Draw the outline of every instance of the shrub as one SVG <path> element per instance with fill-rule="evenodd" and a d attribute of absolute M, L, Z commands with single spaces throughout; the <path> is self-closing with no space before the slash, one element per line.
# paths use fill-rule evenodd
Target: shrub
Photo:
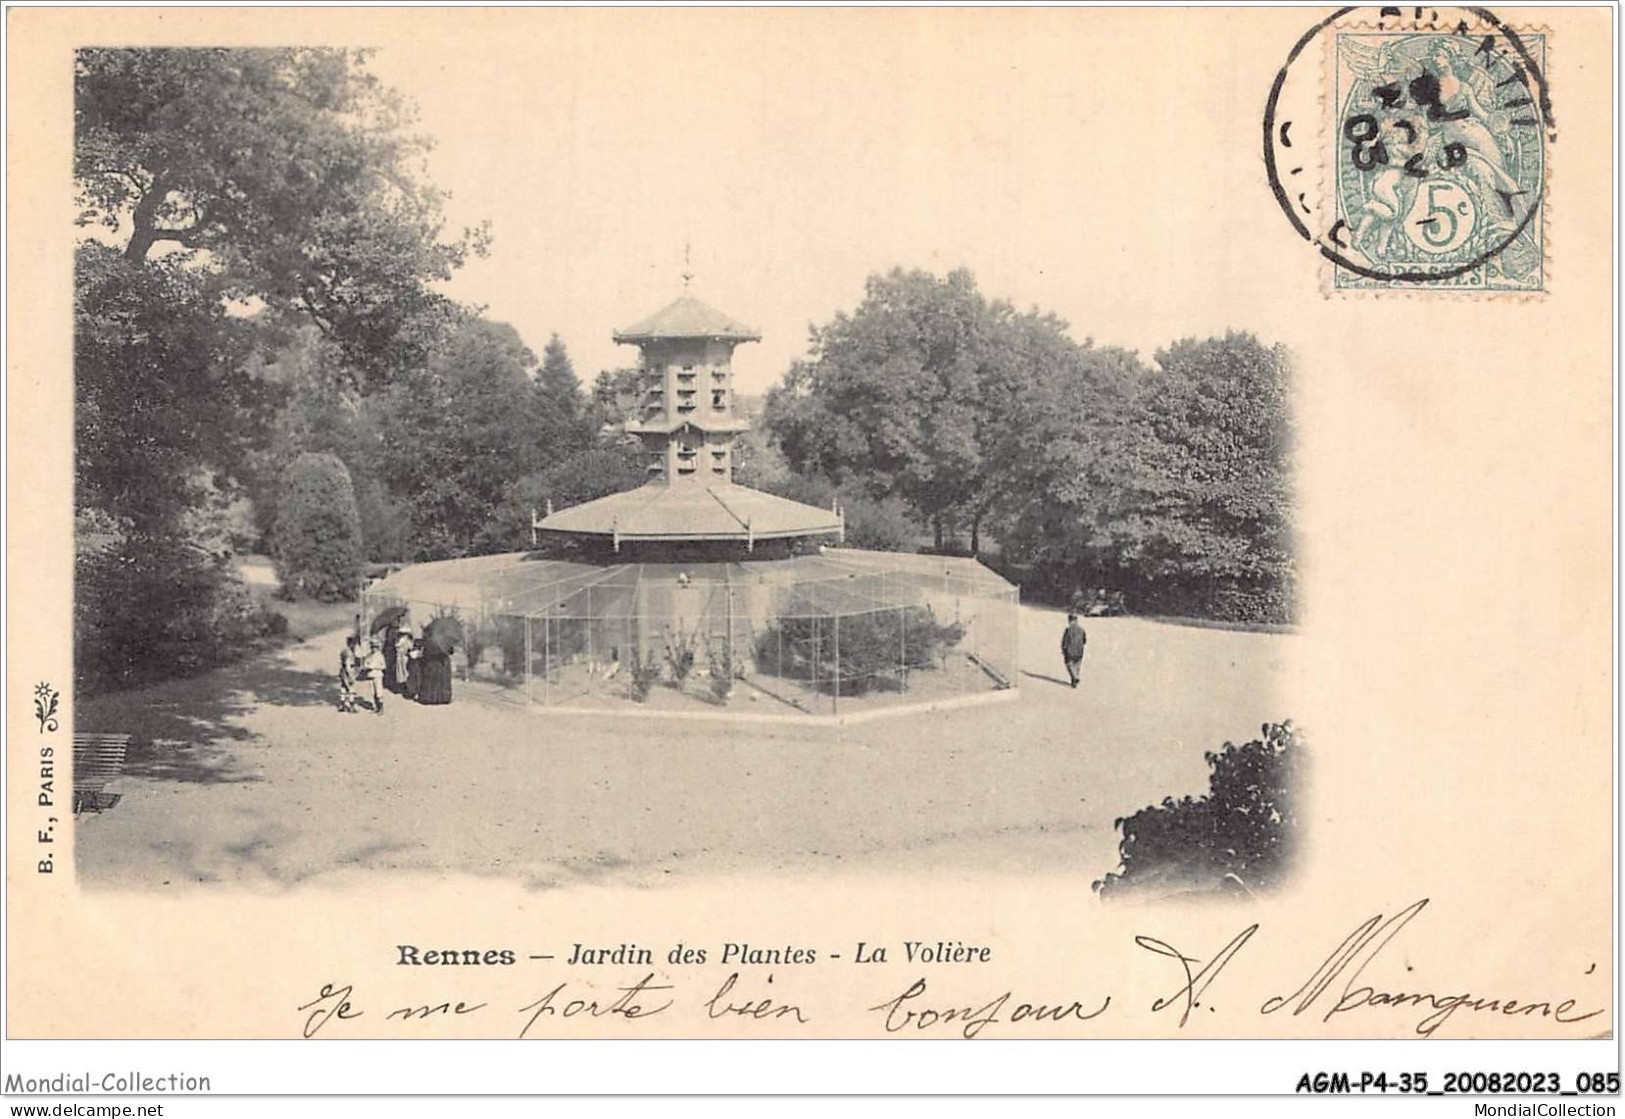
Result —
<path fill-rule="evenodd" d="M 83 553 L 77 557 L 74 600 L 75 672 L 78 691 L 87 695 L 208 671 L 253 652 L 261 639 L 286 631 L 286 619 L 261 607 L 228 564 L 184 543 L 159 539 L 126 539 Z"/>
<path fill-rule="evenodd" d="M 1279 885 L 1289 869 L 1298 829 L 1296 807 L 1305 741 L 1289 721 L 1263 726 L 1263 737 L 1238 746 L 1227 741 L 1219 751 L 1204 754 L 1212 771 L 1207 795 L 1197 798 L 1169 799 L 1113 823 L 1121 832 L 1119 869 L 1093 884 L 1102 896 L 1139 888 L 1193 890 L 1237 888 L 1256 893 Z"/>
<path fill-rule="evenodd" d="M 463 647 L 468 668 L 471 673 L 479 665 L 488 642 L 488 636 L 485 627 L 473 624 L 464 626 L 464 640 Z"/>
<path fill-rule="evenodd" d="M 692 671 L 696 660 L 697 633 L 686 633 L 680 628 L 674 632 L 668 631 L 663 640 L 663 649 L 665 660 L 671 671 L 671 676 L 674 686 L 680 689 Z"/>
<path fill-rule="evenodd" d="M 814 681 L 821 690 L 834 690 L 838 670 L 840 694 L 860 694 L 888 684 L 905 688 L 909 669 L 937 667 L 948 648 L 962 640 L 965 631 L 957 624 L 939 624 L 929 607 L 916 605 L 841 616 L 823 614 L 783 617 L 762 630 L 755 648 L 758 669 L 781 677 Z"/>
<path fill-rule="evenodd" d="M 291 599 L 307 597 L 328 603 L 353 599 L 363 563 L 360 518 L 348 471 L 341 460 L 330 454 L 302 453 L 288 469 L 277 505 L 278 512 L 273 534 L 273 556 L 284 594 Z"/>
<path fill-rule="evenodd" d="M 503 651 L 503 673 L 510 677 L 522 677 L 526 670 L 526 622 L 524 618 L 510 615 L 496 616 L 490 630 L 491 640 L 481 639 L 481 645 L 494 643 Z"/>
<path fill-rule="evenodd" d="M 735 683 L 735 664 L 731 641 L 725 638 L 708 646 L 709 687 L 714 698 L 724 704 L 731 696 Z"/>
<path fill-rule="evenodd" d="M 660 674 L 660 666 L 658 657 L 653 651 L 642 655 L 635 646 L 628 650 L 629 687 L 631 698 L 638 703 L 645 702 Z"/>

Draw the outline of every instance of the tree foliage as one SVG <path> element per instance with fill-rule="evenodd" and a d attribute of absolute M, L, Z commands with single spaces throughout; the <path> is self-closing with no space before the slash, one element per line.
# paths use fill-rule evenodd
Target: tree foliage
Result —
<path fill-rule="evenodd" d="M 347 468 L 339 458 L 330 454 L 304 453 L 292 463 L 285 474 L 273 540 L 273 556 L 284 595 L 290 598 L 306 597 L 328 602 L 353 598 L 362 567 L 361 522 Z"/>
<path fill-rule="evenodd" d="M 859 308 L 813 330 L 809 357 L 794 364 L 767 400 L 768 443 L 743 460 L 775 493 L 826 486 L 903 506 L 931 528 L 939 549 L 958 531 L 969 531 L 971 552 L 980 551 L 983 529 L 992 530 L 1007 564 L 1045 581 L 1112 587 L 1125 593 L 1137 609 L 1261 621 L 1288 621 L 1292 608 L 1289 369 L 1287 354 L 1242 333 L 1172 345 L 1148 368 L 1133 353 L 1070 339 L 1065 322 L 1038 311 L 1017 314 L 1007 304 L 983 299 L 964 270 L 940 279 L 925 273 L 897 271 L 870 279 Z M 848 501 L 850 528 L 860 503 Z"/>
<path fill-rule="evenodd" d="M 1009 315 L 1007 306 L 991 306 L 978 294 L 972 275 L 960 269 L 941 281 L 927 273 L 897 271 L 870 279 L 860 308 L 812 331 L 810 358 L 796 363 L 768 399 L 764 416 L 796 472 L 826 476 L 838 485 L 856 480 L 877 497 L 895 493 L 933 525 L 939 542 L 952 513 L 974 502 L 987 486 L 982 429 L 992 416 L 998 371 L 989 360 L 993 324 Z"/>
<path fill-rule="evenodd" d="M 536 381 L 537 391 L 544 396 L 566 424 L 575 425 L 584 405 L 580 382 L 576 375 L 565 344 L 558 334 L 554 332 L 545 346 Z"/>
<path fill-rule="evenodd" d="M 419 365 L 456 308 L 431 285 L 448 278 L 470 252 L 484 251 L 484 230 L 445 237 L 440 196 L 420 175 L 428 142 L 410 133 L 411 109 L 366 69 L 366 52 L 318 48 L 236 49 L 96 48 L 79 51 L 75 71 L 75 174 L 83 224 L 98 226 L 123 245 L 124 258 L 134 263 L 177 250 L 220 274 L 232 295 L 304 313 L 338 344 L 363 387 L 387 381 L 395 371 Z"/>
<path fill-rule="evenodd" d="M 1279 887 L 1290 871 L 1299 831 L 1298 811 L 1306 745 L 1302 735 L 1290 721 L 1263 726 L 1262 737 L 1241 745 L 1226 742 L 1221 749 L 1203 754 L 1211 770 L 1208 793 L 1202 797 L 1167 798 L 1114 823 L 1120 831 L 1120 866 L 1093 884 L 1102 896 L 1149 889 L 1164 892 L 1258 892 Z"/>
<path fill-rule="evenodd" d="M 228 474 L 241 465 L 247 443 L 269 418 L 272 396 L 243 367 L 252 336 L 248 326 L 224 313 L 217 280 L 169 259 L 137 264 L 104 245 L 84 244 L 77 251 L 75 292 L 76 462 L 76 506 L 101 510 L 134 534 L 152 536 L 176 532 L 187 510 L 206 499 L 204 482 L 212 473 Z"/>
<path fill-rule="evenodd" d="M 393 496 L 410 511 L 409 559 L 437 559 L 524 546 L 529 540 L 529 511 L 524 502 L 538 493 L 525 483 L 592 450 L 591 420 L 580 410 L 579 385 L 537 377 L 536 359 L 511 326 L 477 319 L 468 322 L 432 355 L 426 369 L 391 389 L 382 411 L 378 453 Z M 591 474 L 594 467 L 620 466 L 614 456 L 581 462 L 574 468 L 601 483 L 620 474 Z M 567 473 L 542 484 L 556 489 Z"/>
<path fill-rule="evenodd" d="M 1073 381 L 1034 414 L 1000 531 L 1008 556 L 1018 563 L 1071 571 L 1076 579 L 1126 590 L 1139 610 L 1274 622 L 1290 620 L 1292 589 L 1290 454 L 1292 435 L 1287 396 L 1291 368 L 1284 349 L 1265 347 L 1250 335 L 1233 333 L 1223 338 L 1181 342 L 1157 354 L 1155 369 L 1103 370 L 1105 376 Z"/>
<path fill-rule="evenodd" d="M 225 561 L 172 536 L 150 537 L 129 536 L 80 549 L 76 559 L 74 602 L 75 680 L 82 696 L 208 671 L 253 649 L 261 638 L 278 633 L 286 621 L 258 605 Z"/>
<path fill-rule="evenodd" d="M 84 551 L 76 595 L 76 660 L 82 680 L 104 686 L 190 671 L 249 648 L 239 632 L 269 626 L 228 563 L 245 494 L 256 499 L 260 532 L 273 525 L 280 473 L 303 452 L 329 452 L 356 463 L 376 460 L 364 402 L 395 378 L 421 367 L 465 314 L 434 289 L 472 252 L 484 250 L 484 231 L 444 234 L 440 197 L 422 176 L 423 141 L 410 135 L 410 109 L 368 72 L 364 53 L 322 49 L 97 49 L 76 54 L 74 175 L 85 236 L 77 249 L 75 285 L 76 515 L 105 528 Z M 356 490 L 377 521 L 388 521 L 389 487 L 375 474 L 357 471 Z"/>

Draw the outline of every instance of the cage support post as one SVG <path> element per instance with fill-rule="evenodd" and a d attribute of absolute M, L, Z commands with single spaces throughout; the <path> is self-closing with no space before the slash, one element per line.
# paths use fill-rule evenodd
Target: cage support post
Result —
<path fill-rule="evenodd" d="M 834 674 L 832 697 L 832 713 L 838 716 L 839 710 L 839 693 L 841 677 L 841 670 L 839 636 L 839 615 L 835 615 L 833 621 L 833 657 L 835 669 Z"/>

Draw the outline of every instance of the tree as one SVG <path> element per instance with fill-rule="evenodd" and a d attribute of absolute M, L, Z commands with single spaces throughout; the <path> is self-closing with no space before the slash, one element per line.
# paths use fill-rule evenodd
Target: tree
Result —
<path fill-rule="evenodd" d="M 1080 587 L 1088 582 L 1125 589 L 1138 609 L 1259 621 L 1287 621 L 1291 614 L 1290 468 L 1291 422 L 1286 398 L 1290 366 L 1285 350 L 1265 347 L 1250 335 L 1233 333 L 1221 338 L 1180 342 L 1157 354 L 1157 368 L 1147 369 L 1122 352 L 1085 348 L 1078 376 L 1043 379 L 1035 405 L 1010 453 L 1016 467 L 1010 499 L 1002 504 L 998 524 L 1008 560 L 1051 570 Z"/>
<path fill-rule="evenodd" d="M 348 470 L 335 455 L 307 453 L 294 460 L 286 475 L 273 538 L 273 556 L 284 595 L 292 599 L 303 596 L 326 602 L 345 601 L 355 596 L 362 565 L 361 524 Z"/>
<path fill-rule="evenodd" d="M 235 636 L 268 625 L 228 564 L 220 542 L 238 534 L 227 516 L 246 481 L 259 494 L 275 493 L 266 481 L 304 447 L 338 440 L 350 418 L 307 402 L 298 436 L 275 449 L 276 407 L 311 384 L 269 375 L 265 356 L 285 347 L 295 322 L 315 323 L 326 346 L 321 371 L 349 389 L 320 397 L 350 403 L 421 365 L 462 313 L 433 287 L 485 243 L 483 231 L 443 237 L 439 195 L 418 177 L 424 143 L 408 134 L 409 110 L 368 73 L 362 53 L 320 49 L 139 49 L 86 49 L 76 54 L 74 171 L 82 224 L 95 232 L 78 245 L 75 283 L 76 513 L 110 529 L 82 561 L 75 665 L 82 680 L 114 685 L 217 663 L 250 647 Z"/>
<path fill-rule="evenodd" d="M 990 456 L 996 464 L 998 502 L 991 516 L 1006 560 L 1019 564 L 1083 568 L 1116 563 L 1102 554 L 1107 542 L 1102 534 L 1114 517 L 1121 515 L 1129 483 L 1129 458 L 1124 451 L 1131 415 L 1146 372 L 1133 353 L 1086 342 L 1080 345 L 1044 345 L 1025 351 L 1021 358 L 1033 369 Z"/>
<path fill-rule="evenodd" d="M 544 347 L 542 360 L 536 381 L 538 388 L 572 424 L 578 417 L 583 407 L 581 387 L 564 343 L 555 332 Z"/>
<path fill-rule="evenodd" d="M 643 392 L 641 371 L 635 367 L 621 367 L 616 369 L 600 371 L 594 382 L 591 395 L 592 428 L 597 431 L 605 427 L 619 427 L 638 415 L 638 404 Z"/>
<path fill-rule="evenodd" d="M 123 256 L 133 264 L 174 252 L 224 278 L 229 295 L 304 313 L 339 345 L 364 390 L 388 381 L 397 371 L 419 365 L 458 312 L 432 285 L 449 277 L 470 251 L 484 252 L 484 229 L 442 238 L 441 195 L 417 177 L 428 142 L 407 133 L 412 111 L 366 70 L 366 53 L 322 48 L 235 49 L 97 48 L 79 51 L 75 71 L 75 172 L 82 224 L 101 226 L 108 238 L 123 238 Z"/>
<path fill-rule="evenodd" d="M 80 510 L 97 509 L 118 523 L 122 531 L 147 539 L 177 534 L 188 509 L 207 500 L 210 478 L 231 473 L 241 466 L 248 446 L 267 423 L 273 398 L 264 382 L 249 376 L 244 363 L 253 339 L 251 325 L 226 314 L 217 279 L 169 258 L 136 264 L 105 245 L 82 244 L 76 254 L 75 301 L 75 502 Z"/>
<path fill-rule="evenodd" d="M 839 485 L 856 478 L 876 497 L 896 493 L 932 525 L 939 547 L 955 511 L 965 506 L 982 485 L 977 423 L 983 390 L 984 348 L 993 310 L 977 292 L 972 274 L 960 269 L 941 281 L 927 273 L 896 270 L 886 276 L 871 276 L 858 310 L 812 330 L 810 358 L 795 365 L 766 401 L 765 418 L 794 470 L 808 474 L 823 474 Z"/>
<path fill-rule="evenodd" d="M 1007 304 L 983 299 L 970 272 L 960 269 L 941 279 L 924 272 L 897 271 L 871 277 L 858 310 L 812 330 L 810 357 L 795 364 L 766 400 L 765 421 L 793 471 L 803 475 L 826 477 L 844 491 L 860 486 L 872 498 L 899 497 L 930 527 L 939 550 L 950 532 L 968 528 L 973 552 L 981 546 L 980 532 L 991 511 L 1009 497 L 1032 402 L 1046 381 L 1072 374 L 1079 347 L 1067 337 L 1065 322 L 1037 311 L 1019 315 Z"/>
<path fill-rule="evenodd" d="M 1283 346 L 1267 347 L 1250 334 L 1232 332 L 1221 338 L 1181 341 L 1155 355 L 1159 368 L 1146 378 L 1126 450 L 1132 457 L 1133 481 L 1127 513 L 1112 526 L 1111 541 L 1125 561 L 1176 594 L 1195 592 L 1211 606 L 1218 596 L 1237 600 L 1221 613 L 1284 622 L 1291 614 L 1291 454 L 1293 431 L 1288 398 L 1292 362 Z"/>
<path fill-rule="evenodd" d="M 510 325 L 471 319 L 432 357 L 427 368 L 391 390 L 381 423 L 382 444 L 378 451 L 392 495 L 410 506 L 412 529 L 407 553 L 414 559 L 448 558 L 515 546 L 518 538 L 528 539 L 528 516 L 517 520 L 512 502 L 515 483 L 571 456 L 583 442 L 583 422 L 565 423 L 550 396 L 533 382 L 536 359 Z"/>

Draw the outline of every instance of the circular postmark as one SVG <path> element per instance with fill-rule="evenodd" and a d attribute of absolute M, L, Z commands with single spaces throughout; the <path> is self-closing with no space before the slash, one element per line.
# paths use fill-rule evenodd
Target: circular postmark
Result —
<path fill-rule="evenodd" d="M 1270 187 L 1291 225 L 1331 263 L 1333 288 L 1367 289 L 1431 287 L 1464 290 L 1543 291 L 1545 254 L 1543 221 L 1548 144 L 1556 137 L 1546 76 L 1546 34 L 1512 29 L 1484 8 L 1343 8 L 1315 24 L 1296 42 L 1272 84 L 1263 117 L 1264 159 Z"/>

